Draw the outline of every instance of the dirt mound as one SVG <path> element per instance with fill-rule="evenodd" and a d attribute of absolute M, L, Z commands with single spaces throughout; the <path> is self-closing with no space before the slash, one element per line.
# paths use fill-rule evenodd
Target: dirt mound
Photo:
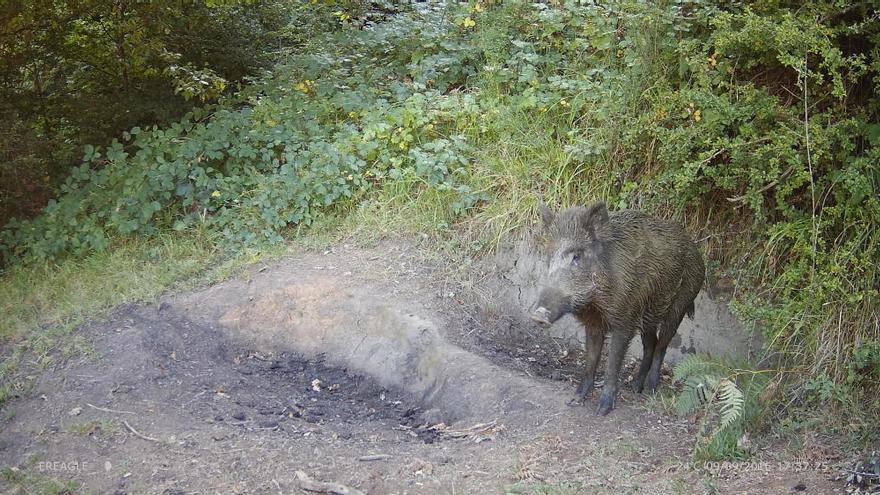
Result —
<path fill-rule="evenodd" d="M 166 311 L 172 318 L 190 320 L 218 329 L 243 345 L 262 350 L 288 350 L 311 357 L 322 355 L 335 364 L 355 369 L 376 379 L 385 386 L 398 388 L 415 395 L 422 407 L 436 410 L 433 419 L 449 423 L 465 419 L 479 420 L 517 413 L 531 414 L 540 409 L 561 410 L 564 406 L 564 395 L 557 384 L 537 382 L 449 343 L 440 329 L 464 315 L 460 307 L 458 318 L 440 312 L 425 305 L 435 300 L 421 291 L 417 277 L 388 279 L 350 263 L 330 270 L 325 266 L 288 260 L 269 269 L 252 273 L 248 279 L 227 282 L 169 301 Z"/>

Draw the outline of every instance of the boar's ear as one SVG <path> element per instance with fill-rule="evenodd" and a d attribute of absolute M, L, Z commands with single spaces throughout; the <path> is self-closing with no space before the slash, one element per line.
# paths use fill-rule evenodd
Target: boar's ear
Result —
<path fill-rule="evenodd" d="M 588 231 L 591 231 L 596 228 L 600 227 L 609 221 L 609 215 L 605 202 L 598 201 L 588 206 L 583 212 L 581 221 Z"/>
<path fill-rule="evenodd" d="M 556 215 L 546 204 L 541 204 L 537 207 L 545 228 L 549 228 L 553 223 L 555 221 Z"/>

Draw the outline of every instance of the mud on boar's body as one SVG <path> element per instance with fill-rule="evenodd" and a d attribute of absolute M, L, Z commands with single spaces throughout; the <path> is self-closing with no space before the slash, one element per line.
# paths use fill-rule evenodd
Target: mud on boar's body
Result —
<path fill-rule="evenodd" d="M 550 239 L 548 285 L 540 292 L 538 301 L 531 309 L 532 319 L 548 326 L 569 312 L 584 325 L 586 332 L 586 360 L 584 373 L 572 403 L 581 403 L 594 386 L 595 374 L 606 334 L 611 334 L 604 385 L 597 409 L 598 414 L 605 415 L 613 409 L 618 389 L 618 374 L 628 345 L 636 332 L 640 330 L 644 350 L 641 364 L 633 383 L 635 392 L 642 392 L 645 387 L 653 393 L 659 384 L 661 367 L 669 344 L 686 313 L 693 319 L 694 301 L 704 282 L 705 270 L 702 256 L 681 225 L 631 210 L 608 212 L 604 203 L 598 202 L 586 207 L 567 208 L 556 214 L 547 207 L 541 206 L 541 215 Z"/>

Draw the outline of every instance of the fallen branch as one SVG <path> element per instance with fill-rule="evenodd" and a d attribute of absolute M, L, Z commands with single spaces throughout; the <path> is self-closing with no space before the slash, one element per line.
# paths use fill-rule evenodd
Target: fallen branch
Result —
<path fill-rule="evenodd" d="M 476 424 L 470 427 L 464 428 L 452 428 L 442 422 L 427 428 L 438 432 L 441 436 L 445 436 L 451 438 L 469 438 L 477 443 L 493 439 L 505 428 L 503 424 L 499 424 L 494 419 L 492 422 Z"/>
<path fill-rule="evenodd" d="M 364 492 L 338 483 L 328 482 L 322 482 L 316 481 L 311 478 L 302 471 L 295 471 L 298 484 L 301 489 L 307 491 L 321 493 L 327 493 L 337 495 L 365 495 Z"/>
<path fill-rule="evenodd" d="M 161 442 L 158 439 L 146 436 L 140 433 L 131 426 L 127 421 L 123 421 L 124 425 L 135 435 L 142 439 L 149 441 L 156 442 Z"/>

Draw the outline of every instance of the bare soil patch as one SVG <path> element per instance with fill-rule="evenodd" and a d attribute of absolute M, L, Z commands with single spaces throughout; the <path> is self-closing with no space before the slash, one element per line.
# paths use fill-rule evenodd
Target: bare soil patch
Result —
<path fill-rule="evenodd" d="M 81 356 L 39 373 L 36 394 L 7 403 L 0 434 L 0 462 L 5 466 L 4 493 L 36 493 L 37 480 L 75 481 L 75 493 L 161 494 L 246 493 L 307 493 L 301 473 L 314 482 L 334 482 L 365 493 L 842 493 L 843 485 L 830 481 L 831 471 L 818 469 L 748 470 L 716 477 L 690 464 L 693 425 L 650 406 L 645 398 L 625 390 L 616 409 L 606 418 L 594 416 L 595 400 L 580 408 L 567 407 L 578 357 L 545 336 L 483 306 L 473 290 L 451 282 L 442 260 L 411 242 L 396 239 L 370 248 L 341 246 L 329 250 L 297 252 L 268 266 L 256 265 L 239 277 L 192 293 L 170 296 L 157 305 L 120 307 L 110 319 L 85 326 L 79 333 L 94 342 L 96 357 Z M 784 454 L 768 452 L 766 458 L 784 459 Z"/>

